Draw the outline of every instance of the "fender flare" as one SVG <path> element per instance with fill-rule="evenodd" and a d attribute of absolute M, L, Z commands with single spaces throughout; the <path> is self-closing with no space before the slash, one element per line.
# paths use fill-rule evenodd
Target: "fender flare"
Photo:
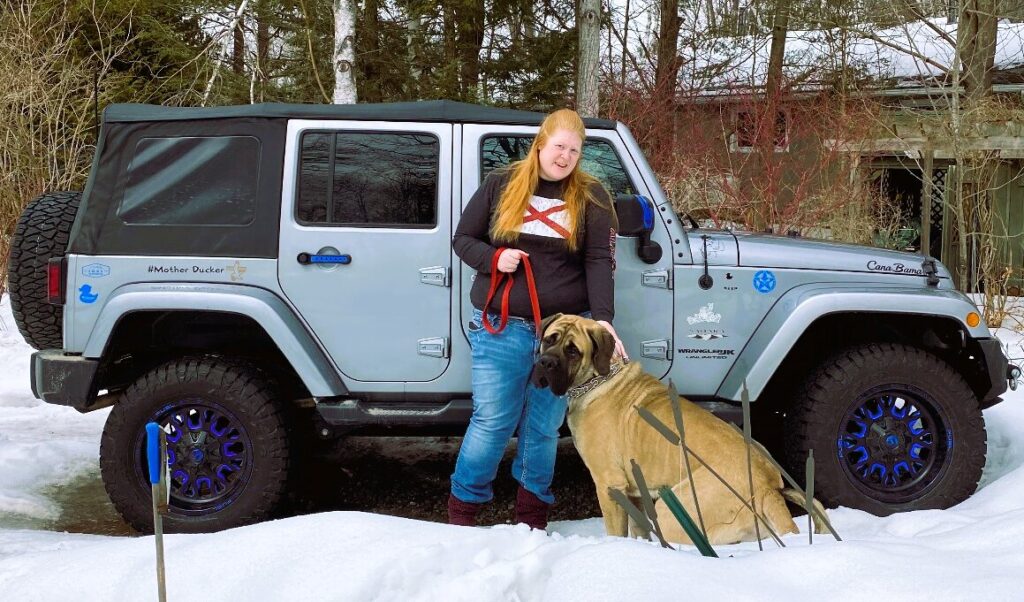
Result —
<path fill-rule="evenodd" d="M 312 395 L 318 397 L 345 395 L 348 391 L 329 358 L 301 321 L 282 299 L 269 290 L 251 286 L 202 283 L 149 283 L 122 286 L 112 292 L 87 339 L 82 355 L 88 358 L 101 357 L 118 322 L 125 316 L 135 312 L 172 310 L 205 311 L 239 314 L 253 319 L 267 332 Z"/>
<path fill-rule="evenodd" d="M 717 391 L 716 396 L 735 401 L 741 401 L 744 381 L 751 401 L 758 398 L 775 372 L 809 326 L 821 317 L 831 314 L 851 312 L 937 316 L 953 319 L 973 338 L 988 338 L 992 336 L 984 324 L 971 328 L 965 322 L 967 314 L 978 310 L 960 291 L 945 289 L 927 289 L 896 286 L 877 286 L 860 284 L 842 285 L 831 283 L 799 286 L 788 291 L 775 303 L 746 344 Z"/>

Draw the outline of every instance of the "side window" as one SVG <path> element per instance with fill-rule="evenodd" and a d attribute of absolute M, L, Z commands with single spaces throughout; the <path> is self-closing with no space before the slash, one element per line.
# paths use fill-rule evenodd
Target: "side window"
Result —
<path fill-rule="evenodd" d="M 600 180 L 613 196 L 620 194 L 636 194 L 636 190 L 611 144 L 605 140 L 590 138 L 584 142 L 581 163 L 581 169 Z M 483 139 L 481 153 L 481 164 L 482 168 L 481 181 L 493 170 L 510 164 L 525 157 L 534 138 L 530 136 L 502 135 L 504 136 L 488 136 Z"/>
<path fill-rule="evenodd" d="M 354 132 L 307 132 L 302 135 L 296 215 L 300 223 L 332 226 L 430 228 L 437 224 L 437 182 L 439 175 L 440 143 L 434 135 L 415 133 Z"/>
<path fill-rule="evenodd" d="M 126 225 L 186 225 L 245 226 L 255 219 L 261 148 L 259 139 L 247 136 L 205 137 L 143 138 L 138 141 L 126 174 L 127 180 L 118 215 Z"/>

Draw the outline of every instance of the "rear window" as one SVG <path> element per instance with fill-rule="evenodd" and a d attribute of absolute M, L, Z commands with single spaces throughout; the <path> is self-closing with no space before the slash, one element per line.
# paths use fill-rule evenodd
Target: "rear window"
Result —
<path fill-rule="evenodd" d="M 260 139 L 247 136 L 220 136 L 216 137 L 187 137 L 143 138 L 138 141 L 126 174 L 127 178 L 124 195 L 117 213 L 126 225 L 246 226 L 255 219 L 261 152 Z"/>

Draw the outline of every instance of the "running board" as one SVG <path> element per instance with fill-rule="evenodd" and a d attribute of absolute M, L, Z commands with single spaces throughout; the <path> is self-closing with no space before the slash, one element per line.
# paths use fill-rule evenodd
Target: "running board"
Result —
<path fill-rule="evenodd" d="M 457 399 L 444 402 L 400 402 L 366 401 L 354 399 L 342 399 L 318 399 L 315 406 L 322 419 L 329 425 L 348 427 L 373 426 L 424 426 L 467 425 L 470 419 L 473 405 L 471 399 Z M 742 426 L 742 409 L 738 404 L 718 401 L 697 401 L 696 404 L 711 412 L 720 418 L 737 425 Z"/>
<path fill-rule="evenodd" d="M 459 399 L 436 403 L 414 402 L 370 402 L 354 399 L 332 400 L 318 400 L 315 407 L 324 421 L 333 426 L 349 426 L 353 427 L 371 425 L 405 426 L 464 425 L 468 423 L 472 413 L 472 399 Z"/>

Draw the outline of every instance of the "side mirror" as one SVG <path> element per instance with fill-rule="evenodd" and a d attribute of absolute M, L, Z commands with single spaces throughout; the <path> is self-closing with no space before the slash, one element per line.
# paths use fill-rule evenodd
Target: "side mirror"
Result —
<path fill-rule="evenodd" d="M 624 237 L 637 237 L 637 254 L 645 263 L 652 264 L 656 263 L 662 258 L 662 249 L 656 241 L 650 240 L 654 228 L 655 210 L 652 201 L 641 195 L 633 195 L 619 194 L 615 200 L 615 210 L 618 218 L 619 226 L 618 235 Z"/>

